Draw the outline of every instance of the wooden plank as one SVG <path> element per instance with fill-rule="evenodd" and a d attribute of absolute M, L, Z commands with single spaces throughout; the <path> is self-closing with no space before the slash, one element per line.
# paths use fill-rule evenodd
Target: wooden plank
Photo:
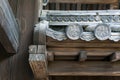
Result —
<path fill-rule="evenodd" d="M 47 58 L 48 56 L 48 61 L 53 61 L 53 59 L 59 61 L 57 60 L 61 61 L 60 60 L 64 61 L 62 60 L 69 61 L 67 60 L 72 61 L 73 60 L 74 61 L 78 61 L 78 60 L 82 61 L 87 60 L 85 59 L 92 61 L 90 60 L 94 61 L 92 60 L 96 61 L 94 60 L 98 61 L 103 60 L 108 60 L 108 56 L 109 56 L 114 52 L 106 51 L 84 51 L 88 53 L 81 52 L 83 51 L 73 52 L 56 52 L 52 51 L 54 52 L 50 51 L 49 53 L 49 50 L 47 54 L 48 54 Z M 52 56 L 49 56 L 50 55 Z"/>
<path fill-rule="evenodd" d="M 81 48 L 83 47 L 79 48 L 74 48 L 76 47 L 72 48 L 62 48 L 58 47 L 60 48 L 51 47 L 47 47 L 48 52 L 49 51 L 51 51 L 55 52 L 53 51 L 58 52 L 69 52 L 67 51 L 72 52 L 78 52 L 82 50 L 85 50 L 89 52 L 90 51 L 98 51 L 98 54 L 100 51 L 100 54 L 102 50 L 103 52 L 106 51 L 104 52 L 108 51 L 109 53 L 109 51 L 113 52 L 120 51 L 120 48 L 105 48 L 107 47 L 99 48 L 87 48 L 89 47 Z"/>
<path fill-rule="evenodd" d="M 51 52 L 53 51 L 48 51 L 47 54 L 49 55 L 50 54 L 54 54 L 54 56 L 75 56 L 79 55 L 79 52 L 81 51 L 76 52 L 78 51 L 74 52 L 70 52 L 72 51 L 68 52 L 58 52 L 60 51 L 54 52 L 55 51 Z M 112 54 L 114 52 L 108 51 L 99 51 L 95 50 L 97 51 L 87 51 L 87 56 L 108 56 Z"/>
<path fill-rule="evenodd" d="M 52 2 L 57 3 L 76 3 L 89 4 L 106 4 L 115 3 L 119 1 L 117 0 L 50 0 L 50 3 L 54 3 Z"/>
<path fill-rule="evenodd" d="M 78 48 L 83 47 L 81 48 L 85 47 L 83 48 L 88 47 L 89 48 L 90 47 L 94 47 L 92 48 L 96 47 L 100 47 L 98 48 L 104 47 L 108 47 L 106 48 L 113 47 L 120 47 L 120 45 L 117 43 L 104 43 L 100 42 L 96 43 L 91 43 L 87 42 L 83 43 L 71 43 L 73 42 L 69 43 L 55 42 L 51 42 L 53 43 L 47 43 L 47 46 L 50 47 L 54 47 L 59 48 L 57 47 L 66 48 L 74 48 L 74 47 Z"/>
<path fill-rule="evenodd" d="M 70 43 L 68 42 L 75 43 L 85 43 L 86 41 L 78 39 L 79 40 L 72 40 L 68 39 L 63 41 L 58 41 L 50 37 L 47 37 L 47 42 L 51 42 L 50 43 L 54 42 L 65 43 Z M 114 42 L 109 40 L 101 41 L 96 39 L 88 42 L 86 43 L 92 43 L 96 42 L 103 43 L 114 43 Z M 116 43 L 120 43 L 120 41 L 118 42 Z"/>
<path fill-rule="evenodd" d="M 119 70 L 120 64 L 116 63 L 112 64 L 110 62 L 96 61 L 87 61 L 84 63 L 82 63 L 74 61 L 57 61 L 53 62 L 50 62 L 49 67 L 48 65 L 49 76 L 120 76 L 120 68 Z"/>

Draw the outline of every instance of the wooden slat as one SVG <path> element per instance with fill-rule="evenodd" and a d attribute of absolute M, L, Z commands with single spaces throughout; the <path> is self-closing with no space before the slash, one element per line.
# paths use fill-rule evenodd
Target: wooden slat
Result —
<path fill-rule="evenodd" d="M 59 10 L 60 8 L 60 4 L 58 3 L 56 3 L 56 10 Z"/>
<path fill-rule="evenodd" d="M 52 2 L 59 3 L 76 3 L 89 4 L 106 4 L 115 3 L 119 1 L 117 0 L 50 0 L 50 3 L 54 3 Z"/>
<path fill-rule="evenodd" d="M 84 63 L 77 62 L 73 61 L 56 61 L 54 62 L 50 62 L 49 66 L 48 67 L 49 75 L 52 76 L 120 76 L 120 71 L 119 67 L 120 69 L 120 64 L 116 63 L 112 64 L 110 62 L 96 61 L 87 61 Z"/>
<path fill-rule="evenodd" d="M 66 4 L 66 9 L 69 10 L 70 10 L 70 4 Z"/>
<path fill-rule="evenodd" d="M 81 4 L 79 3 L 77 3 L 77 10 L 81 10 Z"/>

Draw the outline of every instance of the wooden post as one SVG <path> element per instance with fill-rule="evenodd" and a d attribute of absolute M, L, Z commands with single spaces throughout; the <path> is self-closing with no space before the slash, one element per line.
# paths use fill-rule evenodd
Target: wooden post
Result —
<path fill-rule="evenodd" d="M 114 53 L 110 56 L 110 60 L 111 62 L 115 62 L 120 60 L 120 52 L 116 52 Z"/>
<path fill-rule="evenodd" d="M 29 59 L 29 63 L 32 69 L 35 79 L 36 80 L 48 80 L 47 70 L 47 66 L 46 53 L 45 55 L 46 51 L 46 46 L 44 45 L 33 45 L 29 47 L 29 54 L 30 52 Z"/>
<path fill-rule="evenodd" d="M 41 14 L 43 8 L 43 4 L 42 0 L 36 0 L 35 5 L 35 23 L 38 23 L 39 20 L 38 20 Z"/>
<path fill-rule="evenodd" d="M 54 53 L 52 52 L 47 53 L 48 55 L 47 59 L 48 57 L 48 61 L 54 61 Z"/>
<path fill-rule="evenodd" d="M 86 60 L 87 58 L 87 52 L 85 51 L 80 51 L 79 56 L 79 61 L 81 61 L 81 62 Z"/>

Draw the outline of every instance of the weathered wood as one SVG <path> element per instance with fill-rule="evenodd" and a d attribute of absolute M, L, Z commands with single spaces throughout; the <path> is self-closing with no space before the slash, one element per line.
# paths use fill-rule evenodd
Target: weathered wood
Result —
<path fill-rule="evenodd" d="M 120 47 L 118 43 L 104 43 L 100 42 L 96 43 L 91 43 L 87 42 L 81 43 L 73 43 L 69 42 L 69 43 L 55 42 L 50 42 L 52 43 L 47 43 L 48 48 L 49 47 L 52 47 L 59 48 L 57 47 L 62 48 L 76 48 L 74 47 L 79 48 L 83 47 L 82 48 L 84 47 L 85 49 L 85 47 L 90 48 L 92 47 L 93 48 L 99 48 L 106 47 L 107 48 L 114 47 L 118 48 L 116 47 Z M 72 46 L 71 47 L 71 45 L 72 45 Z"/>
<path fill-rule="evenodd" d="M 115 62 L 120 60 L 120 52 L 116 52 L 114 53 L 110 56 L 110 58 L 111 62 Z"/>
<path fill-rule="evenodd" d="M 38 16 L 39 18 L 41 14 L 41 12 L 43 8 L 42 0 L 36 0 L 35 3 L 35 13 L 34 22 L 37 23 L 39 22 Z"/>
<path fill-rule="evenodd" d="M 120 48 L 115 47 L 117 48 L 107 48 L 103 47 L 99 48 L 91 48 L 85 47 L 81 48 L 83 47 L 79 48 L 74 48 L 76 47 L 72 48 L 67 48 L 55 47 L 57 48 L 53 47 L 48 47 L 47 50 L 49 51 L 62 52 L 69 52 L 67 51 L 72 52 L 77 52 L 81 50 L 87 50 L 88 52 L 91 51 L 98 51 L 98 53 L 101 53 L 101 51 L 105 52 L 103 51 L 108 51 L 109 53 L 109 51 L 113 52 L 120 51 Z"/>
<path fill-rule="evenodd" d="M 110 9 L 119 9 L 119 2 L 118 1 L 114 3 L 113 2 L 110 6 Z"/>
<path fill-rule="evenodd" d="M 49 52 L 48 54 L 47 52 L 47 57 L 48 61 L 54 61 L 54 53 L 53 52 Z"/>
<path fill-rule="evenodd" d="M 56 10 L 59 10 L 60 8 L 60 4 L 56 3 Z"/>
<path fill-rule="evenodd" d="M 13 2 L 17 1 L 19 2 L 18 6 L 19 10 L 17 11 L 20 11 L 20 16 L 25 18 L 26 20 L 26 25 L 27 27 L 25 31 L 26 34 L 22 35 L 24 36 L 24 40 L 23 38 L 21 43 L 25 46 L 22 46 L 22 47 L 19 53 L 17 54 L 13 57 L 12 57 L 3 63 L 0 64 L 0 79 L 3 80 L 25 80 L 23 79 L 28 80 L 33 80 L 32 74 L 29 66 L 27 60 L 28 57 L 26 56 L 28 56 L 25 51 L 26 51 L 28 47 L 27 45 L 31 42 L 32 38 L 31 33 L 32 35 L 32 32 L 33 28 L 32 30 L 33 23 L 34 17 L 33 19 L 34 7 L 34 1 L 37 1 L 35 0 L 13 0 Z M 66 79 L 65 75 L 64 77 L 60 78 L 62 77 L 54 77 L 53 80 L 81 80 L 79 79 L 84 80 L 97 80 L 95 79 L 100 80 L 118 80 L 120 79 L 119 75 L 118 77 L 108 76 L 110 77 L 104 77 L 98 76 L 100 77 L 96 76 L 98 77 L 87 77 L 89 76 L 85 77 L 87 76 L 83 77 L 79 76 L 73 77 L 71 78 L 69 75 Z M 24 54 L 21 54 L 22 53 Z"/>
<path fill-rule="evenodd" d="M 6 51 L 0 42 L 0 62 L 10 57 L 11 55 L 9 53 L 8 55 Z"/>
<path fill-rule="evenodd" d="M 46 61 L 45 54 L 30 54 L 29 57 L 29 62 L 31 67 L 34 74 L 35 79 L 40 79 L 38 80 L 43 79 L 47 80 L 47 68 Z"/>
<path fill-rule="evenodd" d="M 38 45 L 37 54 L 45 54 L 46 52 L 46 45 Z"/>
<path fill-rule="evenodd" d="M 95 60 L 97 61 L 104 60 L 106 59 L 107 60 L 106 56 L 107 57 L 113 53 L 114 52 L 108 51 L 99 51 L 95 50 L 97 51 L 87 51 L 87 53 L 81 53 L 81 51 L 71 52 L 56 52 L 52 51 L 54 52 L 50 51 L 49 53 L 49 50 L 47 54 L 48 54 L 47 58 L 48 56 L 48 61 L 53 61 L 54 58 L 54 62 L 56 60 L 62 60 L 69 61 L 67 60 L 71 61 L 74 60 L 75 61 L 79 60 L 80 61 L 87 60 L 85 59 L 90 60 L 94 61 L 92 60 L 96 61 Z"/>
<path fill-rule="evenodd" d="M 120 42 L 116 42 L 118 43 L 108 40 L 103 41 L 95 40 L 88 42 L 81 40 L 77 40 L 73 41 L 75 40 L 70 40 L 68 39 L 63 41 L 59 41 L 52 39 L 48 37 L 47 38 L 47 45 L 48 47 L 59 48 L 84 48 L 82 47 L 86 48 L 84 47 L 90 48 L 94 48 L 92 47 L 97 48 L 104 48 L 102 47 L 107 48 L 111 48 L 109 47 L 114 48 L 116 47 L 116 50 L 118 46 L 119 48 L 119 44 Z"/>
<path fill-rule="evenodd" d="M 4 47 L 7 52 L 11 53 L 15 53 L 15 51 L 12 45 L 12 44 L 8 38 L 7 34 L 6 33 L 3 29 L 4 28 L 0 27 L 0 41 Z"/>
<path fill-rule="evenodd" d="M 61 41 L 58 41 L 50 37 L 47 37 L 47 42 L 50 43 L 54 42 L 67 43 L 71 42 L 72 43 L 86 43 L 86 41 L 82 40 L 71 40 L 69 39 Z M 112 43 L 116 43 L 114 42 L 109 40 L 101 41 L 100 41 L 96 39 L 94 40 L 93 40 L 87 43 L 108 43 L 108 44 L 112 42 Z M 120 43 L 120 42 L 116 42 L 119 43 Z"/>
<path fill-rule="evenodd" d="M 50 3 L 54 3 L 52 2 L 57 3 L 76 3 L 89 4 L 106 4 L 115 3 L 119 1 L 117 0 L 50 0 Z"/>
<path fill-rule="evenodd" d="M 75 56 L 79 55 L 80 51 L 79 51 L 73 52 L 75 51 L 71 52 L 73 51 L 67 52 L 63 51 L 59 52 L 59 51 L 54 52 L 56 51 L 51 51 L 49 52 L 48 50 L 47 54 L 50 55 L 48 54 L 53 54 L 55 56 Z M 100 51 L 94 50 L 96 51 L 89 51 L 91 50 L 87 51 L 86 55 L 89 56 L 105 56 L 105 57 L 110 55 L 114 52 L 110 51 L 102 51 L 98 50 Z"/>
<path fill-rule="evenodd" d="M 81 62 L 86 60 L 87 58 L 87 52 L 85 51 L 80 51 L 79 54 L 78 62 L 79 60 Z"/>
<path fill-rule="evenodd" d="M 48 68 L 49 74 L 48 72 L 49 76 L 120 76 L 120 68 L 119 70 L 120 64 L 116 63 L 112 64 L 110 62 L 96 61 L 87 61 L 84 63 L 82 63 L 74 61 L 57 61 L 53 62 L 50 62 Z"/>
<path fill-rule="evenodd" d="M 0 80 L 32 80 L 34 79 L 33 74 L 30 68 L 28 60 L 28 44 L 29 46 L 32 42 L 32 38 L 34 21 L 34 16 L 35 4 L 34 4 L 36 0 L 9 0 L 12 6 L 14 5 L 15 7 L 15 9 L 12 9 L 16 12 L 15 14 L 16 18 L 18 21 L 21 29 L 20 34 L 21 32 L 20 36 L 21 34 L 20 42 L 19 51 L 15 54 L 11 56 L 8 57 L 10 58 L 7 58 L 2 61 L 0 61 Z M 0 49 L 0 54 L 1 52 L 1 47 Z M 2 55 L 1 53 L 0 56 Z M 3 0 L 5 1 L 7 0 Z M 1 0 L 0 1 L 1 3 Z"/>
<path fill-rule="evenodd" d="M 32 69 L 34 76 L 36 80 L 43 79 L 47 80 L 48 79 L 47 76 L 47 64 L 46 57 L 47 59 L 46 54 L 47 56 L 46 51 L 46 46 L 44 45 L 31 45 L 29 48 L 29 54 L 30 52 L 29 59 L 29 63 Z"/>
<path fill-rule="evenodd" d="M 49 7 L 48 6 L 47 10 L 50 10 L 50 8 L 48 8 L 53 5 L 51 4 L 54 4 L 55 3 L 60 5 L 62 2 L 65 6 L 67 2 L 67 6 L 68 5 L 70 6 L 66 9 L 68 10 L 72 10 L 72 7 L 71 9 L 69 8 L 73 6 L 71 5 L 76 5 L 75 3 L 77 3 L 77 6 L 76 8 L 75 6 L 75 10 L 87 10 L 85 9 L 90 10 L 99 10 L 97 9 L 101 10 L 112 9 L 118 9 L 119 8 L 118 1 L 119 0 L 111 0 L 113 1 L 109 0 L 84 0 L 86 1 L 82 0 L 51 0 L 49 1 L 51 5 L 48 5 Z M 84 5 L 83 7 L 78 7 L 79 6 L 81 6 Z M 111 6 L 106 6 L 109 4 Z M 62 10 L 60 9 L 55 9 L 58 10 Z M 100 4 L 101 6 L 102 7 L 99 6 Z M 91 5 L 92 3 L 92 7 Z"/>
<path fill-rule="evenodd" d="M 14 15 L 9 4 L 8 0 L 1 0 L 0 3 L 0 34 L 1 38 L 0 36 L 0 41 L 8 53 L 14 53 L 18 51 L 19 44 L 19 40 L 20 34 L 19 36 L 20 32 L 20 29 L 17 23 Z M 2 37 L 3 35 L 3 39 Z"/>
<path fill-rule="evenodd" d="M 120 77 L 118 76 L 119 77 L 107 76 L 55 76 L 51 78 L 53 79 L 51 80 L 97 80 L 95 79 L 100 80 L 119 80 Z"/>

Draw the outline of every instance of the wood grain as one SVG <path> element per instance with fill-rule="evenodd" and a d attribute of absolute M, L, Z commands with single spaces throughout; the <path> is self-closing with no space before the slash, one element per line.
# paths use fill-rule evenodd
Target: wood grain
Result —
<path fill-rule="evenodd" d="M 109 62 L 95 61 L 96 62 L 91 61 L 93 62 L 90 61 L 83 63 L 72 61 L 74 62 L 70 61 L 57 61 L 55 62 L 50 62 L 50 65 L 48 66 L 49 70 L 48 68 L 49 74 L 51 76 L 119 76 L 120 74 L 120 68 L 119 70 L 120 64 L 118 63 L 112 64 Z"/>
<path fill-rule="evenodd" d="M 6 0 L 7 1 L 1 0 L 0 3 L 1 3 L 0 6 L 0 41 L 8 53 L 16 53 L 18 51 L 19 43 L 19 36 L 20 38 L 19 33 L 20 35 L 19 31 L 20 33 L 19 29 L 20 29 L 18 24 L 17 23 L 14 15 L 12 10 L 11 9 L 9 2 Z"/>
<path fill-rule="evenodd" d="M 47 68 L 46 63 L 45 54 L 30 54 L 29 57 L 29 63 L 31 67 L 34 74 L 35 79 L 39 80 L 42 79 L 46 79 L 47 80 Z"/>
<path fill-rule="evenodd" d="M 34 23 L 34 12 L 35 8 L 34 10 L 35 3 L 34 5 L 35 1 L 33 0 L 12 0 L 12 1 L 10 0 L 10 4 L 16 6 L 17 10 L 16 9 L 12 9 L 16 11 L 17 11 L 15 15 L 21 28 L 21 33 L 20 31 L 21 35 L 20 44 L 19 51 L 17 52 L 18 53 L 8 58 L 1 62 L 0 63 L 0 80 L 32 80 L 34 79 L 33 74 L 30 68 L 28 60 L 28 46 L 31 44 L 32 40 L 33 27 Z M 22 21 L 23 19 L 24 17 L 24 22 Z M 24 23 L 26 24 L 21 24 Z M 1 54 L 1 49 L 0 52 Z"/>
<path fill-rule="evenodd" d="M 100 3 L 106 4 L 115 3 L 119 1 L 117 0 L 50 0 L 50 3 L 54 3 L 52 2 L 59 3 L 82 3 L 87 4 L 85 3 L 94 4 L 102 4 Z"/>
<path fill-rule="evenodd" d="M 4 47 L 7 52 L 11 53 L 15 53 L 15 49 L 13 48 L 12 44 L 9 39 L 6 33 L 2 27 L 0 27 L 0 41 Z M 0 24 L 0 26 L 1 26 L 1 25 Z"/>

